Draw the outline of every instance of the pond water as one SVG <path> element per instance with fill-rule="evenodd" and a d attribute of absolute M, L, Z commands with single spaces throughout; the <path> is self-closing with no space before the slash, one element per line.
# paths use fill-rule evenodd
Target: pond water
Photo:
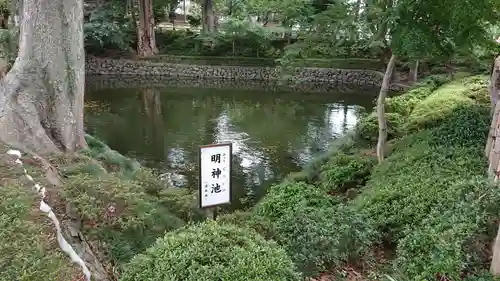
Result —
<path fill-rule="evenodd" d="M 158 170 L 167 179 L 179 187 L 197 188 L 198 154 L 200 145 L 225 142 L 233 142 L 233 200 L 235 208 L 244 204 L 240 199 L 253 201 L 262 197 L 268 186 L 293 171 L 297 171 L 315 155 L 326 150 L 330 141 L 341 136 L 357 123 L 359 106 L 370 109 L 378 90 L 356 88 L 335 92 L 322 93 L 294 92 L 286 90 L 267 91 L 263 89 L 211 89 L 168 86 L 163 88 L 145 83 L 125 88 L 113 88 L 93 87 L 90 79 L 86 94 L 86 131 L 101 139 L 114 149 L 125 155 L 135 158 L 145 166 Z"/>

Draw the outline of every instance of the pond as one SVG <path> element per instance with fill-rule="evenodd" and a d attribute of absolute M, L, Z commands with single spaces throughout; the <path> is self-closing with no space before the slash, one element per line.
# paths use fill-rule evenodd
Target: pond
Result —
<path fill-rule="evenodd" d="M 146 166 L 158 170 L 166 180 L 179 187 L 197 188 L 199 146 L 214 143 L 233 142 L 233 208 L 254 202 L 263 196 L 268 186 L 292 172 L 297 171 L 314 156 L 326 150 L 330 141 L 341 136 L 356 124 L 359 107 L 371 109 L 377 90 L 355 88 L 334 92 L 296 92 L 285 89 L 271 91 L 265 87 L 261 89 L 223 88 L 177 87 L 171 84 L 167 87 L 145 83 L 117 88 L 93 87 L 92 79 L 88 79 L 86 98 L 86 131 L 106 142 L 110 147 L 129 157 L 133 157 Z"/>

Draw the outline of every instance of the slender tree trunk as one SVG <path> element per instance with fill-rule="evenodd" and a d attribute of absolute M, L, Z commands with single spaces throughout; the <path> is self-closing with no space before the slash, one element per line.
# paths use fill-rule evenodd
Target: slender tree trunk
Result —
<path fill-rule="evenodd" d="M 384 155 L 387 138 L 387 124 L 385 116 L 385 100 L 388 93 L 390 89 L 391 79 L 395 65 L 396 61 L 396 55 L 392 54 L 386 69 L 377 102 L 377 113 L 379 128 L 379 133 L 377 147 L 377 154 L 378 162 L 381 163 L 384 159 L 385 155 Z"/>
<path fill-rule="evenodd" d="M 59 151 L 73 152 L 79 148 L 86 147 L 83 126 L 83 106 L 85 70 L 85 60 L 83 48 L 83 1 L 78 1 L 68 4 L 61 0 L 26 0 L 22 7 L 18 57 L 11 70 L 0 83 L 0 104 L 2 104 L 2 113 L 0 117 L 0 139 L 6 143 L 28 152 L 39 154 L 47 154 Z"/>
<path fill-rule="evenodd" d="M 411 68 L 410 69 L 409 74 L 409 78 L 412 83 L 414 83 L 418 80 L 418 76 L 419 60 L 415 60 L 415 62 Z"/>
<path fill-rule="evenodd" d="M 137 52 L 139 56 L 144 57 L 152 56 L 158 53 L 158 48 L 157 50 L 156 44 L 154 28 L 154 20 L 152 0 L 139 0 L 139 15 L 138 38 L 138 43 Z"/>

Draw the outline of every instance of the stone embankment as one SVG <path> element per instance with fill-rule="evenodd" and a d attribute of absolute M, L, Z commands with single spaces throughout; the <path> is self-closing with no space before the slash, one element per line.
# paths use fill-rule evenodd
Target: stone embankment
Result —
<path fill-rule="evenodd" d="M 174 64 L 141 60 L 113 59 L 92 57 L 87 59 L 86 66 L 86 73 L 90 75 L 116 75 L 139 76 L 171 77 L 176 78 L 208 79 L 221 80 L 256 81 L 281 81 L 281 75 L 278 69 L 273 67 L 252 67 L 230 66 L 189 65 L 183 64 Z M 311 68 L 297 68 L 288 80 L 294 83 L 325 83 L 335 85 L 340 85 L 379 86 L 383 78 L 383 73 L 371 70 L 340 69 L 322 68 Z M 392 90 L 400 90 L 401 86 L 395 83 Z"/>

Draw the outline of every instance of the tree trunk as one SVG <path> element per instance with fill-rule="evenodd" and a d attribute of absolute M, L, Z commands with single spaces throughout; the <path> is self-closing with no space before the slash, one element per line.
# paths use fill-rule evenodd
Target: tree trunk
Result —
<path fill-rule="evenodd" d="M 137 52 L 140 57 L 145 57 L 152 56 L 158 53 L 158 48 L 157 50 L 156 44 L 154 28 L 154 20 L 152 0 L 139 0 L 139 16 L 138 37 L 138 43 Z"/>
<path fill-rule="evenodd" d="M 417 82 L 418 78 L 418 72 L 419 64 L 419 60 L 416 60 L 412 67 L 410 69 L 409 74 L 409 78 L 412 83 L 413 83 Z"/>
<path fill-rule="evenodd" d="M 497 123 L 500 112 L 500 108 L 498 108 L 497 100 L 500 94 L 500 56 L 494 60 L 494 62 L 490 78 L 489 92 L 492 105 L 492 116 L 493 116 L 489 131 L 487 142 L 485 149 L 485 156 L 489 157 L 490 165 L 490 169 L 489 170 L 490 174 L 493 172 L 492 167 L 492 150 L 493 152 L 492 146 L 495 141 L 497 134 L 497 129 L 498 125 Z"/>
<path fill-rule="evenodd" d="M 384 159 L 384 155 L 387 138 L 387 124 L 385 116 L 385 99 L 390 89 L 391 79 L 395 65 L 396 61 L 396 55 L 392 54 L 386 69 L 383 79 L 377 102 L 377 113 L 379 128 L 379 133 L 377 147 L 377 154 L 378 162 L 381 163 Z"/>
<path fill-rule="evenodd" d="M 215 16 L 213 8 L 213 4 L 212 0 L 203 0 L 202 9 L 202 15 L 203 31 L 209 33 L 214 32 L 215 30 Z"/>
<path fill-rule="evenodd" d="M 42 155 L 62 151 L 71 152 L 87 146 L 84 139 L 83 118 L 85 63 L 83 44 L 83 1 L 78 1 L 71 4 L 66 3 L 62 0 L 26 0 L 22 6 L 19 46 L 18 56 L 11 70 L 0 83 L 0 102 L 2 106 L 0 118 L 0 138 L 3 142 L 28 152 Z"/>

